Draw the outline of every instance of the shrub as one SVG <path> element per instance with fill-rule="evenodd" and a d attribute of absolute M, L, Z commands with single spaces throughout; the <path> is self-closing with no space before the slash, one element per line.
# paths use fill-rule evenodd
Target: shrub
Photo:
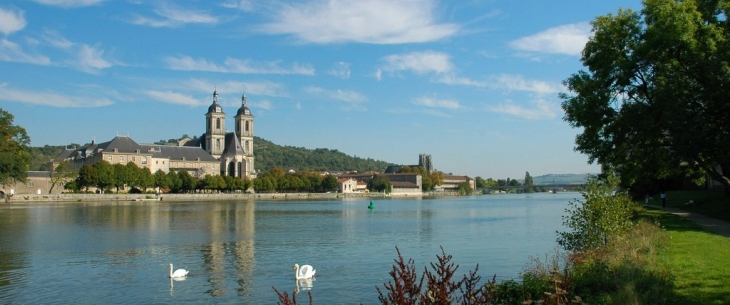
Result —
<path fill-rule="evenodd" d="M 585 190 L 581 192 L 585 201 L 575 200 L 571 201 L 565 212 L 569 215 L 563 216 L 563 225 L 573 231 L 569 232 L 558 232 L 558 244 L 568 251 L 575 252 L 583 252 L 601 248 L 607 244 L 610 236 L 619 235 L 628 230 L 632 224 L 631 217 L 635 204 L 625 191 L 617 191 L 619 187 L 619 178 L 613 174 L 608 174 L 606 180 L 600 180 L 595 177 L 588 179 Z"/>

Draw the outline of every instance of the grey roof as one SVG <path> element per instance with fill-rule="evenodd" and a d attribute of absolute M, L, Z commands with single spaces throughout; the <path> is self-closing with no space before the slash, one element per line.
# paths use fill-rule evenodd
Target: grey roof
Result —
<path fill-rule="evenodd" d="M 149 144 L 143 144 L 142 146 L 145 152 L 153 148 L 153 157 L 158 158 L 169 158 L 170 160 L 205 161 L 210 161 L 217 162 L 218 160 L 200 147 L 180 146 L 153 145 Z"/>
<path fill-rule="evenodd" d="M 48 171 L 28 171 L 27 173 L 27 177 L 29 178 L 33 177 L 38 178 L 46 178 L 50 177 L 50 172 Z"/>
<path fill-rule="evenodd" d="M 57 162 L 69 159 L 74 159 L 75 153 L 78 151 L 75 149 L 70 149 L 66 148 L 52 160 Z"/>
<path fill-rule="evenodd" d="M 98 144 L 96 149 L 100 149 L 103 151 L 108 152 L 131 153 L 143 153 L 147 151 L 140 146 L 140 145 L 130 138 L 125 136 L 117 136 L 110 141 Z"/>
<path fill-rule="evenodd" d="M 238 138 L 235 133 L 231 132 L 225 135 L 225 146 L 223 154 L 228 156 L 231 155 L 235 156 L 236 155 L 244 155 L 244 152 L 241 144 Z"/>

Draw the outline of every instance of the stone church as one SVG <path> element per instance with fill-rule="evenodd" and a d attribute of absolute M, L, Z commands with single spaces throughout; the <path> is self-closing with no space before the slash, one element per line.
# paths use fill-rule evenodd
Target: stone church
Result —
<path fill-rule="evenodd" d="M 217 89 L 213 94 L 213 101 L 205 115 L 205 132 L 198 139 L 182 139 L 175 145 L 149 144 L 139 144 L 127 136 L 117 136 L 109 141 L 101 143 L 94 142 L 81 148 L 66 149 L 51 161 L 53 169 L 61 161 L 69 161 L 70 169 L 77 169 L 104 160 L 112 164 L 126 164 L 131 161 L 140 167 L 149 168 L 152 173 L 161 170 L 166 173 L 172 170 L 177 172 L 186 171 L 195 177 L 201 178 L 206 175 L 219 175 L 253 179 L 257 176 L 254 167 L 253 142 L 254 133 L 253 128 L 254 117 L 247 105 L 247 100 L 245 92 L 242 96 L 241 106 L 234 117 L 235 123 L 235 132 L 228 132 L 225 127 L 226 115 L 218 101 Z"/>
<path fill-rule="evenodd" d="M 253 135 L 254 137 L 253 125 L 254 119 L 249 108 L 247 106 L 247 98 L 244 92 L 242 96 L 242 104 L 234 117 L 235 127 L 234 132 L 227 132 L 225 125 L 226 115 L 218 102 L 217 89 L 213 94 L 213 101 L 205 115 L 206 121 L 206 131 L 199 138 L 181 143 L 184 146 L 200 147 L 220 161 L 221 175 L 231 176 L 243 178 L 255 178 L 253 147 Z"/>

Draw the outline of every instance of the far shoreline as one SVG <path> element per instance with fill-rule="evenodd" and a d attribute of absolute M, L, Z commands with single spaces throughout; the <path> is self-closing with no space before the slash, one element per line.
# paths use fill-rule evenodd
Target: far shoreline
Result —
<path fill-rule="evenodd" d="M 431 198 L 438 197 L 459 196 L 458 192 L 438 192 L 436 193 L 406 194 L 362 193 L 204 193 L 182 194 L 128 194 L 124 193 L 120 194 L 115 193 L 99 194 L 18 194 L 5 197 L 4 202 L 9 204 L 26 203 L 55 202 L 81 202 L 128 201 L 144 203 L 155 202 L 200 201 L 235 200 L 306 200 L 329 199 L 356 198 Z"/>

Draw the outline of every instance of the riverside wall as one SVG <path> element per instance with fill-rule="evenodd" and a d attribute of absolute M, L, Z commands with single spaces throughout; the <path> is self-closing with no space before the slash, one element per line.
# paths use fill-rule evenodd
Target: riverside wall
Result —
<path fill-rule="evenodd" d="M 47 194 L 43 195 L 29 194 L 16 194 L 12 196 L 6 196 L 0 202 L 13 203 L 54 202 L 97 202 L 120 201 L 137 201 L 141 202 L 150 201 L 208 201 L 231 200 L 304 200 L 327 199 L 354 198 L 396 198 L 419 197 L 454 196 L 459 194 L 452 192 L 442 192 L 438 193 L 416 194 L 394 194 L 372 193 L 260 193 L 256 194 L 248 193 L 204 193 L 182 194 L 161 194 L 157 195 L 153 194 Z"/>

